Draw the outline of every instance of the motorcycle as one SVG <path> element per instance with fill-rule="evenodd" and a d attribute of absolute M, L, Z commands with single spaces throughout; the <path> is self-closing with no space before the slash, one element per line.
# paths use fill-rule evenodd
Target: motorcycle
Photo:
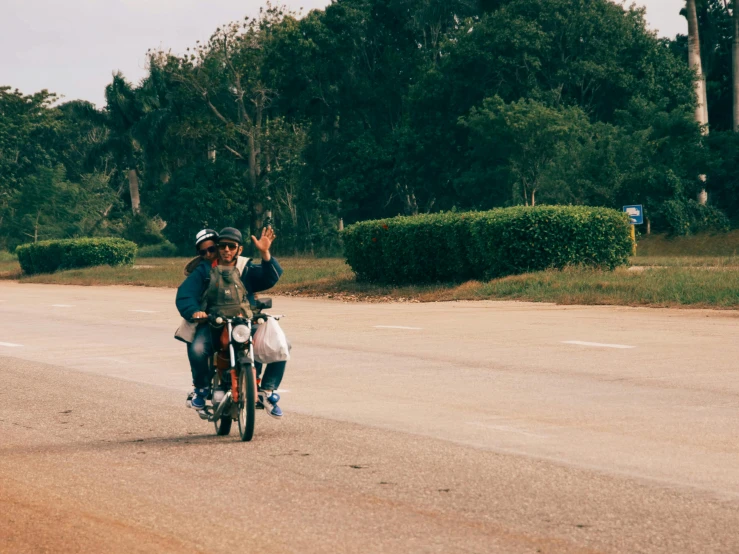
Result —
<path fill-rule="evenodd" d="M 258 401 L 257 392 L 258 382 L 254 354 L 252 330 L 256 325 L 270 317 L 280 320 L 281 316 L 268 314 L 262 311 L 272 307 L 272 302 L 270 298 L 257 299 L 252 306 L 252 317 L 224 317 L 215 313 L 193 321 L 206 321 L 215 328 L 223 328 L 218 341 L 214 346 L 215 352 L 212 362 L 211 399 L 204 409 L 198 411 L 199 416 L 203 419 L 214 423 L 216 434 L 220 436 L 230 435 L 233 420 L 238 422 L 239 434 L 242 441 L 250 441 L 254 435 L 255 417 Z"/>

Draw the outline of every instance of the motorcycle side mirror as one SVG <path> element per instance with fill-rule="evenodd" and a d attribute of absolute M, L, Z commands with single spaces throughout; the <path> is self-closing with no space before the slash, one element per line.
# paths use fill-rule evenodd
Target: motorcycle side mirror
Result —
<path fill-rule="evenodd" d="M 256 299 L 253 305 L 254 308 L 258 310 L 271 309 L 272 307 L 272 299 L 270 298 L 264 298 L 262 299 Z"/>

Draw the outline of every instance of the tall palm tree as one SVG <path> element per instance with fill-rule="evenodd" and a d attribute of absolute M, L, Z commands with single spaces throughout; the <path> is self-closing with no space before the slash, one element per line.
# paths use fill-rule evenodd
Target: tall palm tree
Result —
<path fill-rule="evenodd" d="M 134 135 L 134 130 L 142 115 L 141 107 L 136 97 L 136 90 L 125 79 L 121 73 L 117 72 L 113 76 L 113 80 L 105 89 L 106 106 L 105 108 L 107 123 L 111 133 L 108 144 L 111 151 L 127 173 L 132 211 L 134 215 L 140 213 L 139 179 L 135 154 L 139 147 Z"/>
<path fill-rule="evenodd" d="M 696 9 L 696 0 L 686 0 L 686 16 L 688 24 L 688 50 L 689 66 L 695 71 L 696 77 L 694 83 L 697 101 L 695 111 L 695 121 L 700 124 L 704 134 L 708 134 L 708 114 L 705 77 L 702 70 L 697 12 Z M 699 203 L 705 204 L 707 200 L 707 193 L 704 187 L 699 194 L 698 199 Z M 700 175 L 701 180 L 705 183 L 705 175 Z"/>
<path fill-rule="evenodd" d="M 169 181 L 171 169 L 168 157 L 168 130 L 175 119 L 172 109 L 172 104 L 169 97 L 168 83 L 162 70 L 157 64 L 150 64 L 149 74 L 142 82 L 136 92 L 139 108 L 139 119 L 132 130 L 132 134 L 142 148 L 146 175 L 153 180 L 156 175 L 161 183 L 165 183 Z"/>

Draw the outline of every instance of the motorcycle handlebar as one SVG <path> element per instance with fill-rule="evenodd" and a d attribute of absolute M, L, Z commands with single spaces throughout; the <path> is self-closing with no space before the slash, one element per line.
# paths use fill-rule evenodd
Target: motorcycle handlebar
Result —
<path fill-rule="evenodd" d="M 231 318 L 210 314 L 204 318 L 191 318 L 190 322 L 208 322 L 212 324 L 219 325 L 238 319 L 248 319 L 239 316 Z M 279 315 L 273 315 L 265 313 L 259 313 L 251 318 L 252 322 L 257 322 L 262 319 L 267 319 L 268 317 L 272 317 L 277 320 L 278 320 L 285 316 Z"/>

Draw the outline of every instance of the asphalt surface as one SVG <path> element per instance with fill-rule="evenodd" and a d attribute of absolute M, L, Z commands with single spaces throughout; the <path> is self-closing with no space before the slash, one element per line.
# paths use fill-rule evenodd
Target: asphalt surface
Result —
<path fill-rule="evenodd" d="M 557 306 L 519 303 L 360 304 L 276 297 L 273 312 L 287 314 L 282 324 L 294 347 L 282 389 L 284 419 L 278 422 L 259 412 L 255 440 L 241 444 L 235 428 L 230 437 L 215 437 L 212 427 L 183 406 L 190 381 L 184 346 L 171 338 L 178 323 L 171 290 L 118 287 L 102 288 L 25 285 L 0 282 L 0 552 L 215 552 L 224 550 L 290 552 L 739 552 L 739 374 L 737 368 L 739 313 L 725 312 Z"/>

